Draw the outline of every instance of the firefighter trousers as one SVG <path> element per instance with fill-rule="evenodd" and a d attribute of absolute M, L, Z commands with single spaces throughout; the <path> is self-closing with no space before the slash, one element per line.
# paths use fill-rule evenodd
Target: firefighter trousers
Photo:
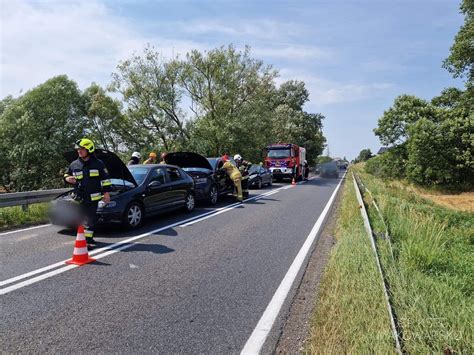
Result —
<path fill-rule="evenodd" d="M 97 211 L 98 203 L 85 203 L 81 205 L 81 216 L 82 222 L 84 226 L 85 232 L 84 237 L 85 235 L 86 240 L 93 238 L 94 230 L 95 225 L 97 220 L 96 211 Z"/>
<path fill-rule="evenodd" d="M 237 200 L 239 201 L 243 201 L 242 184 L 242 179 L 240 176 L 232 179 L 235 187 L 237 191 Z"/>

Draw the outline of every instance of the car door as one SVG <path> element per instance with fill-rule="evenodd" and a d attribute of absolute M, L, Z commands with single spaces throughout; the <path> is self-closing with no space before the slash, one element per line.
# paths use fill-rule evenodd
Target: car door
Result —
<path fill-rule="evenodd" d="M 165 207 L 167 202 L 167 193 L 169 186 L 167 186 L 166 173 L 165 169 L 161 167 L 152 167 L 147 177 L 145 197 L 144 202 L 147 213 L 153 213 Z"/>
<path fill-rule="evenodd" d="M 166 170 L 168 182 L 167 184 L 168 188 L 167 193 L 168 206 L 180 205 L 184 204 L 185 199 L 187 192 L 188 181 L 184 177 L 184 173 L 179 168 L 171 166 L 166 166 Z"/>
<path fill-rule="evenodd" d="M 218 184 L 219 192 L 220 193 L 226 192 L 230 190 L 232 191 L 233 189 L 233 183 L 230 178 L 225 171 L 221 170 L 224 163 L 221 158 L 219 159 L 216 164 L 215 172 L 214 173 L 217 184 Z"/>

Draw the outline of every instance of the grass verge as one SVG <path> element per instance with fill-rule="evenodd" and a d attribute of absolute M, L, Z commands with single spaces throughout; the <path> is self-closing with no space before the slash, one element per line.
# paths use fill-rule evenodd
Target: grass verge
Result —
<path fill-rule="evenodd" d="M 371 175 L 356 167 L 356 171 L 375 199 L 387 226 L 391 238 L 390 242 L 382 238 L 376 240 L 383 268 L 390 286 L 390 290 L 396 315 L 403 334 L 402 343 L 404 351 L 411 353 L 474 353 L 474 345 L 472 319 L 474 320 L 473 283 L 474 267 L 473 249 L 474 241 L 474 214 L 446 208 L 424 198 L 422 194 L 393 182 L 386 182 Z M 365 198 L 374 232 L 380 234 L 385 228 L 371 201 L 370 195 L 366 193 Z M 390 253 L 389 242 L 393 250 L 393 258 Z"/>
<path fill-rule="evenodd" d="M 48 203 L 39 203 L 28 206 L 30 207 L 24 212 L 20 206 L 8 207 L 0 208 L 0 231 L 22 226 L 44 223 L 48 222 Z"/>
<path fill-rule="evenodd" d="M 364 228 L 350 174 L 347 181 L 344 185 L 343 198 L 335 232 L 336 244 L 333 248 L 321 285 L 320 295 L 312 321 L 309 338 L 305 347 L 306 352 L 315 353 L 381 353 L 385 354 L 394 353 L 394 348 L 389 319 L 384 300 L 380 277 L 378 273 L 368 237 Z"/>

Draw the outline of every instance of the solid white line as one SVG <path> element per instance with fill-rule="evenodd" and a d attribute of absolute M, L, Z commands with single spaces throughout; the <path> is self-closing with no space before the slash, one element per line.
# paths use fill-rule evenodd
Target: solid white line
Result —
<path fill-rule="evenodd" d="M 260 319 L 250 337 L 247 341 L 240 354 L 258 354 L 261 350 L 288 294 L 302 266 L 305 259 L 311 248 L 328 213 L 338 191 L 345 175 L 344 174 L 319 217 L 314 225 L 305 242 L 298 253 Z"/>
<path fill-rule="evenodd" d="M 168 225 L 113 244 L 90 252 L 89 255 L 94 256 L 95 259 L 99 259 L 118 252 L 133 246 L 131 243 L 137 240 L 159 232 L 197 220 L 203 220 L 227 211 L 228 211 L 243 204 L 239 202 L 231 205 L 214 210 L 189 218 L 185 220 Z M 63 265 L 67 259 L 60 262 L 20 275 L 0 282 L 0 286 L 3 286 L 58 267 L 63 266 L 62 268 L 53 271 L 2 289 L 0 289 L 0 296 L 10 292 L 64 272 L 76 267 L 76 265 L 70 265 L 66 266 Z M 246 201 L 254 200 L 265 196 L 270 193 L 280 190 L 284 188 L 279 188 L 248 199 Z"/>
<path fill-rule="evenodd" d="M 45 224 L 43 225 L 35 226 L 23 229 L 20 229 L 7 232 L 1 233 L 0 232 L 0 236 L 17 233 L 30 230 L 44 227 L 51 226 L 51 224 Z"/>

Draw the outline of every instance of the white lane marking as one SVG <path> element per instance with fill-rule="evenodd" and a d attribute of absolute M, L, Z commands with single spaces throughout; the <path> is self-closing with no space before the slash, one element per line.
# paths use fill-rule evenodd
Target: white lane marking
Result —
<path fill-rule="evenodd" d="M 23 241 L 36 237 L 40 234 L 34 233 L 30 234 L 27 234 L 23 236 L 19 237 L 9 241 L 9 244 L 14 244 L 14 243 L 19 241 Z"/>
<path fill-rule="evenodd" d="M 226 212 L 235 208 L 241 205 L 243 203 L 238 202 L 222 208 L 221 208 L 215 211 L 217 212 L 213 214 L 212 215 L 200 218 L 184 224 L 180 225 L 180 227 L 187 227 L 215 216 Z M 267 192 L 247 199 L 245 201 L 257 200 L 278 192 L 284 188 L 278 188 L 278 189 Z"/>
<path fill-rule="evenodd" d="M 51 226 L 51 224 L 45 224 L 43 225 L 35 226 L 23 229 L 20 229 L 7 232 L 1 233 L 0 232 L 0 236 L 11 234 L 18 233 L 30 230 L 44 227 Z"/>
<path fill-rule="evenodd" d="M 159 228 L 143 234 L 130 238 L 96 250 L 91 251 L 89 255 L 93 255 L 96 260 L 134 246 L 133 242 L 137 240 L 162 231 L 199 219 L 209 215 L 216 215 L 220 213 L 224 210 L 228 211 L 243 204 L 239 202 L 231 205 L 207 212 L 197 216 Z M 15 290 L 67 271 L 78 266 L 76 265 L 63 266 L 66 260 L 32 271 L 6 280 L 0 282 L 0 287 L 43 272 L 62 266 L 62 268 L 50 272 L 30 279 L 5 288 L 0 289 L 0 296 Z M 266 194 L 283 189 L 282 187 L 263 194 L 255 196 L 246 200 L 247 201 L 254 200 L 265 196 Z M 228 207 L 233 206 L 232 209 Z"/>
<path fill-rule="evenodd" d="M 263 314 L 241 352 L 241 354 L 259 354 L 271 329 L 296 278 L 306 257 L 310 250 L 329 211 L 345 175 L 344 174 L 319 217 L 313 227 L 306 240 L 298 253 Z"/>

